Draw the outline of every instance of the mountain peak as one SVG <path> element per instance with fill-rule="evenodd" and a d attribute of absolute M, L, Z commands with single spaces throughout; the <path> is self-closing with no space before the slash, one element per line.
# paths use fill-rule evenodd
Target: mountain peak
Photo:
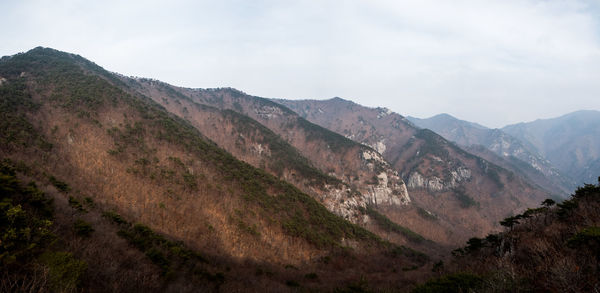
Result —
<path fill-rule="evenodd" d="M 441 113 L 436 115 L 435 115 L 427 119 L 441 118 L 448 119 L 460 120 L 455 117 L 447 113 Z"/>
<path fill-rule="evenodd" d="M 353 101 L 344 99 L 337 96 L 325 101 L 328 101 L 337 103 L 352 104 L 356 104 Z"/>

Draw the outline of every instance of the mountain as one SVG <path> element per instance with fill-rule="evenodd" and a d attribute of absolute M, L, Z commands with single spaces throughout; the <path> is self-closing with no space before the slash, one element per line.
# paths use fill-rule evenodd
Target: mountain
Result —
<path fill-rule="evenodd" d="M 363 186 L 354 189 L 365 193 L 344 195 L 339 201 L 358 200 L 384 205 L 405 204 L 408 200 L 403 182 L 373 150 L 338 136 L 330 134 L 268 101 L 254 98 L 258 111 L 239 101 L 252 118 L 284 116 L 289 123 L 278 128 L 291 134 L 285 138 L 305 142 L 306 147 L 295 152 L 280 139 L 248 118 L 214 107 L 198 107 L 198 114 L 207 115 L 208 124 L 224 123 L 216 129 L 233 131 L 234 138 L 256 133 L 252 140 L 266 139 L 271 154 L 288 157 L 266 162 L 266 171 L 239 160 L 199 130 L 201 123 L 180 118 L 145 94 L 142 87 L 130 85 L 124 79 L 79 56 L 38 46 L 28 52 L 0 58 L 0 196 L 0 231 L 1 291 L 127 291 L 136 290 L 178 292 L 214 291 L 291 291 L 301 287 L 309 290 L 330 291 L 338 287 L 368 287 L 395 290 L 409 286 L 418 277 L 395 273 L 403 269 L 426 272 L 427 256 L 408 248 L 392 244 L 359 226 L 335 215 L 311 196 L 282 179 L 306 172 L 296 183 L 301 187 L 341 188 L 354 182 Z M 218 97 L 234 106 L 236 90 L 208 90 L 201 95 L 207 99 Z M 261 153 L 260 147 L 251 145 L 244 151 Z M 314 170 L 329 167 L 329 177 Z M 250 128 L 248 132 L 237 132 L 244 125 Z M 278 168 L 276 162 L 294 164 Z"/>
<path fill-rule="evenodd" d="M 578 186 L 584 183 L 594 182 L 600 172 L 600 112 L 592 110 L 574 112 L 560 117 L 549 119 L 542 119 L 531 122 L 511 125 L 502 128 L 503 131 L 523 141 L 529 149 L 537 150 L 563 173 L 573 179 Z"/>
<path fill-rule="evenodd" d="M 290 110 L 265 99 L 248 95 L 233 89 L 218 89 L 210 90 L 178 88 L 167 84 L 149 80 L 128 80 L 130 85 L 161 104 L 172 112 L 187 120 L 220 146 L 240 158 L 257 167 L 262 168 L 287 181 L 317 198 L 332 211 L 345 218 L 358 223 L 364 221 L 363 213 L 359 210 L 369 205 L 387 205 L 398 206 L 407 204 L 410 200 L 404 183 L 379 155 L 370 149 L 304 120 Z M 217 114 L 220 118 L 211 118 Z"/>
<path fill-rule="evenodd" d="M 432 130 L 447 139 L 456 143 L 470 152 L 485 158 L 514 172 L 522 174 L 547 190 L 557 194 L 568 194 L 576 185 L 574 181 L 565 176 L 545 158 L 536 148 L 528 147 L 520 140 L 499 129 L 490 129 L 478 124 L 458 119 L 448 114 L 440 114 L 429 118 L 423 119 L 412 117 L 406 118 L 419 127 Z M 487 153 L 487 149 L 497 156 Z"/>
<path fill-rule="evenodd" d="M 369 108 L 338 98 L 323 101 L 311 100 L 285 100 L 279 99 L 273 100 L 293 110 L 306 119 L 363 144 L 368 145 L 381 154 L 407 183 L 408 191 L 411 197 L 411 206 L 403 209 L 396 208 L 383 210 L 390 219 L 403 224 L 426 237 L 442 243 L 453 243 L 491 230 L 498 229 L 497 220 L 526 207 L 537 204 L 549 194 L 517 175 L 481 158 L 468 153 L 430 130 L 417 128 L 405 118 L 385 108 Z"/>

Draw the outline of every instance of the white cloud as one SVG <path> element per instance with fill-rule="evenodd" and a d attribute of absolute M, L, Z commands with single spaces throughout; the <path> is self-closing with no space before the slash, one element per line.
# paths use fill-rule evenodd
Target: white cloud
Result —
<path fill-rule="evenodd" d="M 491 126 L 558 115 L 578 109 L 600 109 L 600 27 L 600 5 L 593 1 L 530 0 L 448 1 L 331 1 L 63 1 L 8 1 L 0 3 L 0 23 L 5 29 L 0 37 L 0 55 L 8 55 L 42 45 L 80 54 L 113 71 L 156 78 L 178 85 L 197 87 L 233 86 L 250 93 L 270 97 L 303 98 L 327 98 L 339 96 L 372 106 L 386 106 L 402 114 L 428 116 L 443 112 Z"/>

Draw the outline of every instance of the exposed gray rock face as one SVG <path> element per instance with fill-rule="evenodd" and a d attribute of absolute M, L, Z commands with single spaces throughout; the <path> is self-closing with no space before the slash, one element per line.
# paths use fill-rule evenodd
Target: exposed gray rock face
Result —
<path fill-rule="evenodd" d="M 365 194 L 362 195 L 369 204 L 380 205 L 396 205 L 398 206 L 410 203 L 410 198 L 407 190 L 406 185 L 396 171 L 391 168 L 391 167 L 379 153 L 369 150 L 365 150 L 362 154 L 363 160 L 367 165 L 370 170 L 381 170 L 374 179 L 376 179 L 376 183 L 369 185 L 369 191 Z"/>
<path fill-rule="evenodd" d="M 414 189 L 421 188 L 425 188 L 432 191 L 443 191 L 443 183 L 441 179 L 435 176 L 428 177 L 426 178 L 422 176 L 419 172 L 414 172 L 410 174 L 408 181 L 408 187 Z"/>
<path fill-rule="evenodd" d="M 262 106 L 254 110 L 257 115 L 258 116 L 264 119 L 271 119 L 279 116 L 283 114 L 283 112 L 280 107 L 270 106 Z"/>
<path fill-rule="evenodd" d="M 459 186 L 461 182 L 471 179 L 471 170 L 464 167 L 460 167 L 456 169 L 451 171 L 446 181 L 438 177 L 434 176 L 429 177 L 425 177 L 418 172 L 412 172 L 409 177 L 408 182 L 408 187 L 412 189 L 424 188 L 430 191 L 437 192 L 449 190 L 455 188 Z"/>
<path fill-rule="evenodd" d="M 359 208 L 365 208 L 370 205 L 399 206 L 406 205 L 411 202 L 406 185 L 396 172 L 392 170 L 388 167 L 376 176 L 376 183 L 369 184 L 367 190 L 361 193 L 357 193 L 345 186 L 342 188 L 337 188 L 330 186 L 326 187 L 327 191 L 323 195 L 322 201 L 327 208 L 334 213 L 344 218 L 356 223 L 363 223 L 369 219 L 365 217 L 359 212 Z M 375 168 L 375 163 L 381 163 L 381 155 L 374 152 L 364 152 L 363 157 Z"/>
<path fill-rule="evenodd" d="M 379 153 L 381 154 L 385 152 L 387 148 L 385 144 L 385 138 L 382 139 L 378 141 L 373 144 L 369 145 L 370 147 L 374 149 Z"/>
<path fill-rule="evenodd" d="M 353 195 L 351 190 L 348 187 L 338 188 L 331 186 L 326 186 L 326 190 L 321 200 L 322 202 L 328 210 L 342 217 L 355 223 L 361 222 L 362 216 L 358 209 L 360 207 L 366 207 L 366 203 L 362 197 Z"/>
<path fill-rule="evenodd" d="M 364 216 L 360 211 L 360 208 L 365 208 L 370 205 L 383 206 L 399 206 L 408 205 L 411 201 L 406 185 L 400 176 L 389 165 L 380 154 L 370 149 L 365 149 L 361 155 L 362 162 L 371 172 L 379 171 L 370 183 L 365 184 L 358 190 L 352 190 L 346 186 L 339 188 L 331 186 L 326 186 L 327 191 L 323 195 L 321 199 L 323 203 L 329 210 L 338 215 L 355 223 L 365 223 L 369 218 Z"/>

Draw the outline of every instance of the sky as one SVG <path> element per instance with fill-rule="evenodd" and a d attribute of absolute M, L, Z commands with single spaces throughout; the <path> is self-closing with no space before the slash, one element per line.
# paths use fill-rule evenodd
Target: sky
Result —
<path fill-rule="evenodd" d="M 233 87 L 253 95 L 271 98 L 302 99 L 325 99 L 340 97 L 370 107 L 386 107 L 400 114 L 424 118 L 443 113 L 491 127 L 558 116 L 581 109 L 600 110 L 600 0 L 476 0 L 354 1 L 304 0 L 244 1 L 227 0 L 213 1 L 134 1 L 0 0 L 0 55 L 11 55 L 41 46 L 78 54 L 111 71 L 126 75 L 158 79 L 175 85 L 194 88 Z"/>

